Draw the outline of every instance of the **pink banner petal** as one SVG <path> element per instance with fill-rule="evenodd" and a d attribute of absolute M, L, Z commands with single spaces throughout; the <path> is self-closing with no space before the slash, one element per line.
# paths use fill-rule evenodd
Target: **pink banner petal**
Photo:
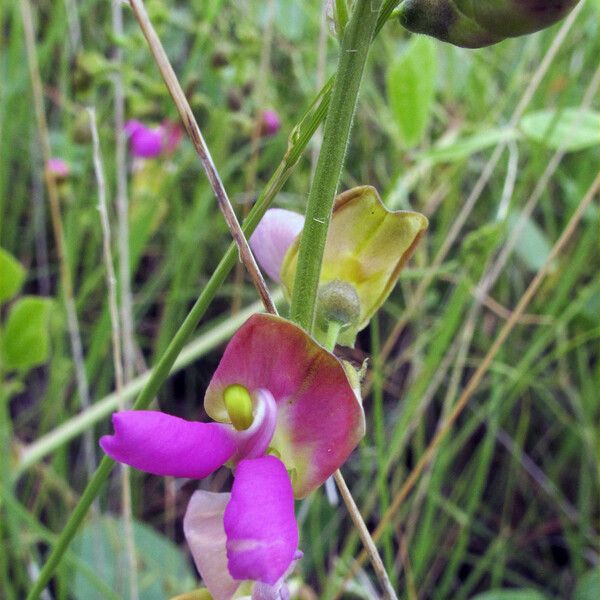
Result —
<path fill-rule="evenodd" d="M 298 529 L 294 512 L 294 501 L 292 487 L 285 465 L 273 455 L 260 458 L 245 460 L 238 465 L 231 493 L 231 499 L 225 510 L 224 525 L 227 538 L 226 545 L 229 571 L 234 578 L 240 580 L 253 580 L 273 585 L 284 575 L 294 559 L 298 545 Z"/>
<path fill-rule="evenodd" d="M 205 585 L 215 600 L 230 600 L 238 588 L 240 583 L 232 578 L 227 568 L 226 537 L 223 521 L 223 515 L 231 495 L 227 493 L 215 493 L 199 490 L 192 495 L 183 521 L 184 533 L 196 565 Z"/>
<path fill-rule="evenodd" d="M 201 479 L 207 476 L 225 463 L 236 451 L 236 443 L 233 430 L 219 423 L 209 423 L 191 422 L 157 411 L 124 411 L 113 414 L 112 420 L 115 432 L 113 436 L 103 436 L 100 441 L 101 447 L 111 458 L 146 472 L 158 475 Z"/>
<path fill-rule="evenodd" d="M 205 396 L 205 407 L 209 415 L 216 420 L 226 422 L 228 418 L 223 399 L 223 392 L 227 386 L 236 383 L 245 386 L 252 394 L 261 388 L 269 390 L 277 404 L 277 424 L 271 445 L 279 452 L 283 461 L 292 472 L 295 497 L 303 497 L 327 479 L 347 458 L 364 434 L 364 414 L 360 401 L 349 382 L 343 366 L 334 355 L 325 350 L 296 325 L 284 319 L 270 315 L 258 314 L 251 316 L 232 338 L 212 379 Z"/>

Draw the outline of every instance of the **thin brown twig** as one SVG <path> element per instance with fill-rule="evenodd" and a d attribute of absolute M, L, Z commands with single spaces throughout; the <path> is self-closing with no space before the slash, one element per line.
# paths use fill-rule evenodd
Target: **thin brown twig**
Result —
<path fill-rule="evenodd" d="M 254 87 L 255 115 L 250 143 L 250 158 L 247 164 L 245 180 L 245 187 L 246 197 L 242 207 L 242 216 L 244 220 L 249 213 L 252 196 L 256 183 L 260 152 L 260 144 L 263 126 L 263 111 L 267 74 L 270 64 L 274 28 L 275 6 L 275 0 L 269 0 L 266 16 L 266 22 L 262 39 L 263 39 L 258 73 Z M 243 269 L 241 263 L 237 263 L 234 274 L 234 293 L 231 305 L 231 313 L 236 314 L 242 308 L 242 290 L 244 279 Z"/>
<path fill-rule="evenodd" d="M 379 580 L 383 588 L 385 600 L 397 600 L 397 596 L 391 584 L 389 577 L 374 541 L 366 525 L 339 468 L 333 475 L 341 495 L 348 509 L 351 518 L 361 540 L 364 546 L 364 552 L 369 556 L 374 569 Z"/>
<path fill-rule="evenodd" d="M 238 248 L 241 260 L 245 265 L 267 311 L 273 314 L 277 314 L 276 307 L 272 300 L 265 282 L 243 233 L 221 179 L 194 115 L 159 38 L 151 23 L 142 0 L 129 0 L 132 8 L 171 96 L 176 106 L 186 130 L 199 157 L 204 170 L 215 195 L 220 209 L 224 217 L 231 234 Z"/>

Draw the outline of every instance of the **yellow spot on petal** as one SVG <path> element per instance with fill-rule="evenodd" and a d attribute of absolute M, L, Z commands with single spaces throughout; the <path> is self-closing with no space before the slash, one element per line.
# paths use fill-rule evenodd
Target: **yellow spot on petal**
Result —
<path fill-rule="evenodd" d="M 253 421 L 253 408 L 251 396 L 247 388 L 239 384 L 233 384 L 226 388 L 223 395 L 226 408 L 231 421 L 235 429 L 239 431 L 245 430 L 249 428 Z"/>

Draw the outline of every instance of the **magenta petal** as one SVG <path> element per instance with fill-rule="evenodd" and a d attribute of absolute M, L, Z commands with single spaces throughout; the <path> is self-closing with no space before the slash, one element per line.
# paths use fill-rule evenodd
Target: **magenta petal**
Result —
<path fill-rule="evenodd" d="M 291 483 L 285 466 L 279 459 L 273 456 L 264 457 L 242 461 L 237 467 L 231 494 L 231 499 L 225 510 L 224 525 L 227 538 L 226 544 L 229 571 L 235 580 L 254 580 L 273 585 L 282 577 L 294 559 L 298 545 L 298 529 L 294 512 L 294 501 Z"/>
<path fill-rule="evenodd" d="M 161 128 L 152 129 L 140 122 L 135 120 L 131 120 L 126 123 L 124 129 L 129 138 L 129 142 L 131 150 L 134 156 L 142 158 L 152 158 L 160 155 L 163 149 L 163 134 Z"/>
<path fill-rule="evenodd" d="M 123 129 L 125 133 L 128 137 L 137 131 L 145 128 L 145 125 L 141 122 L 137 120 L 132 119 L 127 121 L 124 125 Z"/>
<path fill-rule="evenodd" d="M 280 281 L 280 271 L 286 252 L 295 239 L 302 230 L 304 223 L 304 216 L 289 210 L 275 208 L 267 211 L 250 238 L 249 242 L 252 250 L 259 264 L 269 277 L 275 281 Z"/>
<path fill-rule="evenodd" d="M 113 436 L 103 436 L 100 441 L 101 448 L 113 459 L 149 473 L 164 476 L 184 477 L 202 479 L 224 464 L 233 454 L 236 448 L 233 432 L 229 427 L 216 423 L 191 422 L 157 411 L 125 411 L 113 414 L 112 420 L 115 432 Z"/>
<path fill-rule="evenodd" d="M 214 600 L 230 600 L 240 584 L 231 577 L 227 568 L 226 537 L 223 521 L 223 516 L 226 506 L 230 499 L 230 493 L 215 493 L 204 491 L 196 491 L 191 498 L 183 521 L 184 533 L 195 563 L 204 583 Z"/>

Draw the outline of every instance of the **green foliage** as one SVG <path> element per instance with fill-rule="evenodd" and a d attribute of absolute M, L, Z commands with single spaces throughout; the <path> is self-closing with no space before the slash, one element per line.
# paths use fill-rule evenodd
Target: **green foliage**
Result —
<path fill-rule="evenodd" d="M 0 305 L 10 299 L 20 290 L 24 280 L 26 272 L 24 267 L 9 253 L 0 247 Z"/>
<path fill-rule="evenodd" d="M 519 589 L 510 590 L 495 590 L 474 596 L 471 600 L 547 600 L 548 597 L 535 590 Z"/>
<path fill-rule="evenodd" d="M 551 249 L 551 245 L 539 225 L 529 217 L 524 218 L 520 213 L 516 212 L 509 216 L 509 231 L 516 231 L 518 225 L 519 231 L 515 248 L 517 254 L 524 262 L 531 271 L 535 272 L 544 266 Z"/>
<path fill-rule="evenodd" d="M 405 144 L 410 147 L 418 145 L 425 135 L 430 119 L 436 92 L 437 70 L 437 44 L 429 38 L 415 35 L 411 40 L 405 50 L 390 64 L 387 75 L 387 89 L 388 101 L 391 107 L 401 136 Z"/>
<path fill-rule="evenodd" d="M 180 549 L 168 539 L 143 523 L 133 521 L 134 537 L 139 568 L 137 574 L 140 600 L 162 600 L 187 591 L 194 587 L 195 577 L 192 573 L 186 558 Z M 127 580 L 124 569 L 127 559 L 122 521 L 113 517 L 105 516 L 100 519 L 91 521 L 81 530 L 73 543 L 73 550 L 81 561 L 90 567 L 107 586 L 121 597 L 127 597 Z M 69 583 L 73 597 L 89 600 L 100 600 L 105 597 L 83 573 L 75 572 Z"/>
<path fill-rule="evenodd" d="M 579 581 L 574 592 L 572 600 L 597 600 L 600 596 L 600 570 L 597 568 L 586 573 Z"/>
<path fill-rule="evenodd" d="M 600 112 L 579 109 L 572 107 L 559 110 L 542 110 L 527 114 L 520 120 L 520 128 L 526 136 L 550 148 L 556 149 L 561 148 L 567 151 L 573 152 L 600 145 Z"/>
<path fill-rule="evenodd" d="M 26 296 L 16 301 L 11 307 L 0 338 L 1 348 L 1 357 L 4 369 L 25 371 L 44 363 L 48 359 L 49 347 L 49 340 L 48 321 L 53 302 L 49 299 L 32 296 Z"/>

